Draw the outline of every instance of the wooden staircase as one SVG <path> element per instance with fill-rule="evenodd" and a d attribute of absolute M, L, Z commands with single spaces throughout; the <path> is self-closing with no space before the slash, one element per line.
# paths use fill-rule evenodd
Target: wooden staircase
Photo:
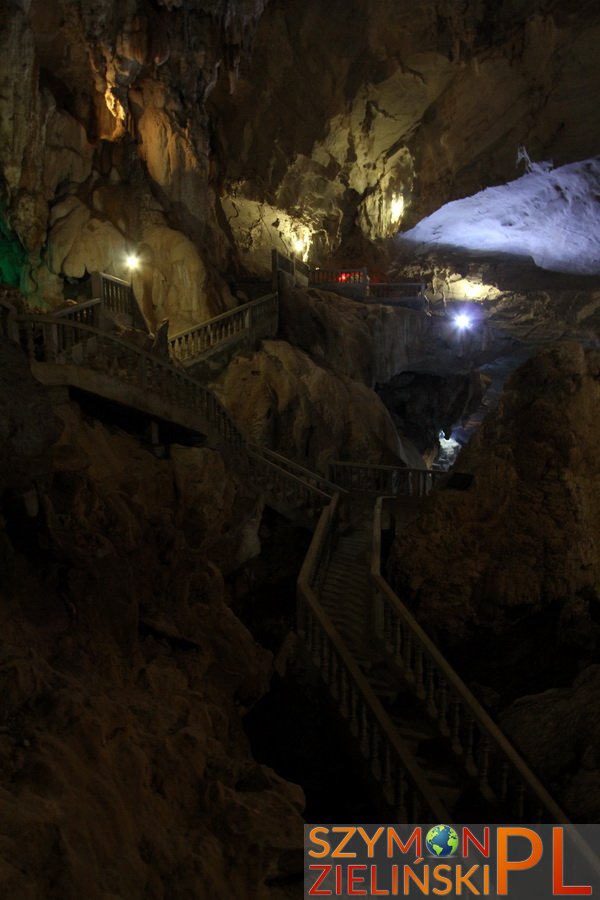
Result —
<path fill-rule="evenodd" d="M 412 616 L 380 573 L 383 499 L 376 500 L 370 522 L 364 518 L 365 504 L 359 505 L 350 527 L 340 514 L 341 498 L 337 494 L 322 515 L 298 580 L 298 630 L 306 646 L 309 659 L 318 671 L 390 808 L 393 819 L 399 822 L 439 821 L 538 822 L 568 823 L 566 816 Z M 412 478 L 415 491 L 422 483 Z"/>
<path fill-rule="evenodd" d="M 456 813 L 460 810 L 460 819 L 467 821 L 477 821 L 484 799 L 473 790 L 471 780 L 449 747 L 444 750 L 437 727 L 413 692 L 410 684 L 398 677 L 389 664 L 385 653 L 373 638 L 373 609 L 369 570 L 371 559 L 372 525 L 364 526 L 340 536 L 328 565 L 321 592 L 321 603 L 381 705 L 400 739 L 414 757 L 415 762 L 454 821 L 458 821 Z"/>
<path fill-rule="evenodd" d="M 69 385 L 205 434 L 230 458 L 240 474 L 261 489 L 275 506 L 289 516 L 300 510 L 320 519 L 298 580 L 297 629 L 341 716 L 399 822 L 458 821 L 568 822 L 567 817 L 467 688 L 381 575 L 382 493 L 393 496 L 395 504 L 415 505 L 443 480 L 435 473 L 387 466 L 335 463 L 329 480 L 268 449 L 250 444 L 212 391 L 182 368 L 101 329 L 103 309 L 136 318 L 130 293 L 113 279 L 100 297 L 55 316 L 9 314 L 2 319 L 3 330 L 27 351 L 34 374 L 44 383 Z M 191 361 L 204 351 L 206 334 L 211 345 L 243 335 L 252 318 L 272 328 L 273 298 L 263 298 L 265 303 L 218 318 L 218 323 L 205 323 L 179 341 L 177 353 Z"/>

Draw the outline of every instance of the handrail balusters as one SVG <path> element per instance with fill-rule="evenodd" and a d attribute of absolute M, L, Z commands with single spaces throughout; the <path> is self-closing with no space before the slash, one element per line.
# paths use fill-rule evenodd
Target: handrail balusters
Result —
<path fill-rule="evenodd" d="M 381 575 L 381 531 L 383 499 L 376 501 L 373 523 L 372 557 L 370 571 L 374 590 L 381 592 L 385 609 L 384 622 L 389 617 L 393 624 L 394 640 L 383 642 L 383 647 L 403 672 L 417 694 L 421 696 L 426 710 L 442 736 L 448 739 L 453 753 L 460 759 L 467 774 L 476 780 L 484 796 L 504 806 L 516 794 L 518 821 L 523 821 L 530 807 L 536 809 L 542 805 L 545 821 L 568 823 L 567 817 L 452 668 Z M 411 489 L 427 494 L 438 480 L 437 473 L 424 473 L 418 475 L 421 484 L 412 484 Z"/>

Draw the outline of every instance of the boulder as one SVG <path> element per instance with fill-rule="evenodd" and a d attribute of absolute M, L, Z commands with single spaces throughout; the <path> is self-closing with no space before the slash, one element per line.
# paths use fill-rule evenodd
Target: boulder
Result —
<path fill-rule="evenodd" d="M 337 459 L 379 463 L 423 465 L 420 455 L 408 441 L 401 440 L 396 432 L 388 412 L 376 394 L 366 386 L 318 365 L 304 352 L 283 341 L 263 341 L 260 351 L 237 355 L 214 384 L 213 388 L 236 421 L 250 440 L 278 451 L 322 473 L 326 473 L 329 461 Z"/>

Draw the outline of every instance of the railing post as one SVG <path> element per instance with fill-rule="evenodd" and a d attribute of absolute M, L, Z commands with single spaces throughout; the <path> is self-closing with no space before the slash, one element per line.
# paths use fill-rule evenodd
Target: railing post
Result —
<path fill-rule="evenodd" d="M 53 324 L 49 328 L 43 327 L 42 332 L 44 336 L 44 341 L 46 345 L 46 354 L 47 360 L 53 362 L 57 359 L 59 347 L 59 339 L 57 325 Z"/>
<path fill-rule="evenodd" d="M 376 585 L 372 585 L 372 592 L 371 617 L 371 626 L 374 637 L 385 643 L 384 622 L 384 609 L 383 600 L 381 592 Z"/>

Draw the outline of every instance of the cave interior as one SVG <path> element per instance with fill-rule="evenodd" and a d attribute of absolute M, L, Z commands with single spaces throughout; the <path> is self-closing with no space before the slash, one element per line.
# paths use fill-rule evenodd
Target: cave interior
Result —
<path fill-rule="evenodd" d="M 596 1 L 543 0 L 5 0 L 0 10 L 0 457 L 0 895 L 21 900 L 179 900 L 185 898 L 277 900 L 301 896 L 305 822 L 600 822 L 600 198 L 600 10 Z"/>

